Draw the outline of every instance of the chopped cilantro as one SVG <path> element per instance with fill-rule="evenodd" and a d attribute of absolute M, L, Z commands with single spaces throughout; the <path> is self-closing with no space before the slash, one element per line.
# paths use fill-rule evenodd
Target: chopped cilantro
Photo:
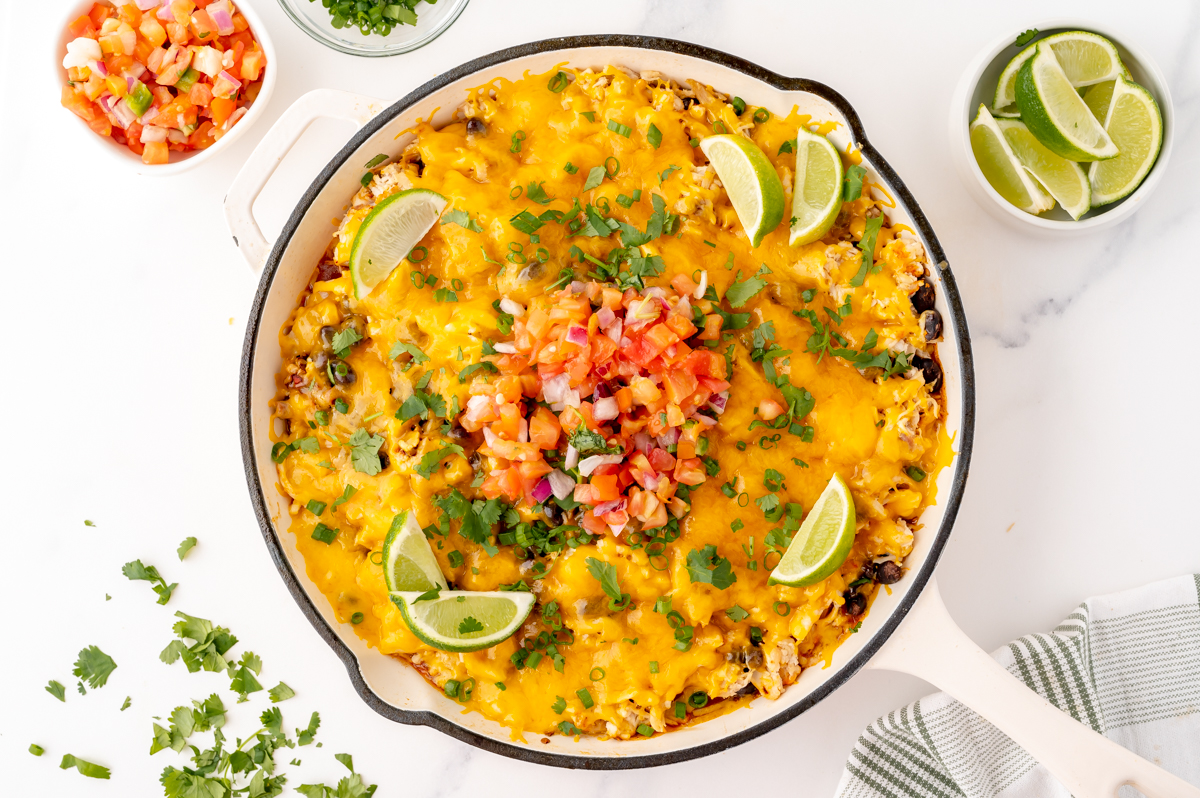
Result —
<path fill-rule="evenodd" d="M 582 190 L 587 191 L 598 187 L 602 182 L 606 174 L 606 172 L 603 166 L 597 166 L 590 169 Z"/>
<path fill-rule="evenodd" d="M 181 562 L 197 544 L 197 538 L 193 536 L 189 536 L 180 543 L 177 549 L 177 554 Z"/>
<path fill-rule="evenodd" d="M 157 603 L 164 606 L 170 599 L 173 591 L 178 585 L 177 583 L 167 584 L 154 566 L 145 566 L 139 559 L 125 564 L 122 569 L 122 573 L 130 580 L 151 582 L 153 591 L 159 596 Z"/>
<path fill-rule="evenodd" d="M 93 689 L 104 686 L 112 672 L 116 669 L 117 665 L 110 657 L 97 647 L 93 645 L 85 648 L 80 651 L 72 673 L 84 681 Z"/>
<path fill-rule="evenodd" d="M 87 777 L 106 780 L 110 778 L 111 772 L 107 767 L 86 761 L 68 753 L 64 756 L 60 765 L 60 769 L 67 770 L 73 767 L 77 769 L 80 774 Z"/>
<path fill-rule="evenodd" d="M 446 457 L 450 456 L 454 454 L 462 455 L 463 451 L 462 447 L 456 444 L 451 444 L 445 447 L 426 453 L 422 458 L 415 470 L 419 475 L 428 480 Z"/>
<path fill-rule="evenodd" d="M 716 545 L 705 545 L 702 549 L 693 549 L 687 556 L 688 572 L 692 583 L 700 582 L 710 584 L 719 589 L 726 589 L 736 582 L 737 578 L 728 559 L 717 556 Z"/>
<path fill-rule="evenodd" d="M 445 212 L 442 216 L 440 222 L 442 226 L 452 223 L 456 224 L 463 228 L 473 232 L 483 232 L 483 228 L 477 221 L 472 219 L 466 211 L 458 209 L 454 209 Z"/>

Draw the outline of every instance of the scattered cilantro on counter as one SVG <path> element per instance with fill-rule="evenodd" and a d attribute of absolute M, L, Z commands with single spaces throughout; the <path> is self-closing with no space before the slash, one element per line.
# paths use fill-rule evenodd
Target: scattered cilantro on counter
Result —
<path fill-rule="evenodd" d="M 146 566 L 138 559 L 125 564 L 122 569 L 122 573 L 129 579 L 135 581 L 150 581 L 152 588 L 159 597 L 157 603 L 161 605 L 167 604 L 171 597 L 174 589 L 178 586 L 178 583 L 167 584 L 154 565 Z"/>
<path fill-rule="evenodd" d="M 114 660 L 94 645 L 85 648 L 80 651 L 72 674 L 86 682 L 93 690 L 105 685 L 110 675 L 118 667 Z"/>
<path fill-rule="evenodd" d="M 193 536 L 189 536 L 180 543 L 177 552 L 178 556 L 181 561 L 184 560 L 193 547 L 197 546 L 197 538 Z"/>

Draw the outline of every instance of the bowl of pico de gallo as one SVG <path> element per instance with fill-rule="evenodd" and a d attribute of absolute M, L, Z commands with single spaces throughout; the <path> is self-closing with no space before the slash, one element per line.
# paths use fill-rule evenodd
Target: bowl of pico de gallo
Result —
<path fill-rule="evenodd" d="M 55 55 L 55 68 L 61 88 L 61 103 L 80 123 L 81 133 L 112 155 L 135 166 L 140 174 L 169 175 L 197 167 L 244 133 L 262 113 L 276 82 L 275 50 L 261 22 L 249 4 L 232 0 L 104 0 L 76 4 L 63 27 Z"/>

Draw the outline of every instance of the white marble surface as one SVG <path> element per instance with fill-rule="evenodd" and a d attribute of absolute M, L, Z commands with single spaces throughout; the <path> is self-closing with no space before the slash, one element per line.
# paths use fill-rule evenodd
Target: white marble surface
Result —
<path fill-rule="evenodd" d="M 265 661 L 263 682 L 285 679 L 299 694 L 283 706 L 290 727 L 320 709 L 322 749 L 304 748 L 292 784 L 342 775 L 331 754 L 346 750 L 383 796 L 730 794 L 752 785 L 768 794 L 830 795 L 855 736 L 874 717 L 930 691 L 918 680 L 882 672 L 863 673 L 804 716 L 756 741 L 702 761 L 640 772 L 592 773 L 545 769 L 483 753 L 428 729 L 398 726 L 373 714 L 353 693 L 341 665 L 297 610 L 267 557 L 247 497 L 237 439 L 236 382 L 244 323 L 256 281 L 228 240 L 220 207 L 225 188 L 270 123 L 301 93 L 324 86 L 394 98 L 475 55 L 564 33 L 627 32 L 680 38 L 729 51 L 784 74 L 811 77 L 837 88 L 856 106 L 873 141 L 907 182 L 939 233 L 962 290 L 977 354 L 978 416 L 975 459 L 960 519 L 938 572 L 946 603 L 967 632 L 988 650 L 1024 633 L 1050 628 L 1084 597 L 1200 569 L 1200 533 L 1192 505 L 1200 472 L 1194 316 L 1200 281 L 1193 231 L 1199 226 L 1200 8 L 1193 2 L 1088 2 L 1086 14 L 1151 48 L 1171 83 L 1179 122 L 1172 170 L 1138 216 L 1113 231 L 1062 243 L 1026 238 L 999 225 L 968 198 L 947 156 L 946 108 L 959 73 L 976 51 L 1000 32 L 1083 8 L 1079 3 L 1015 0 L 1001 4 L 863 2 L 844 4 L 611 0 L 606 3 L 474 1 L 447 34 L 417 53 L 377 62 L 336 54 L 308 39 L 268 0 L 254 2 L 277 43 L 280 80 L 262 124 L 202 170 L 173 179 L 139 178 L 80 157 L 80 131 L 58 106 L 49 50 L 67 0 L 37 3 L 45 28 L 3 15 L 0 147 L 0 234 L 5 239 L 3 319 L 8 341 L 0 401 L 8 454 L 3 462 L 5 640 L 0 665 L 0 766 L 6 795 L 159 795 L 157 776 L 172 754 L 148 755 L 151 717 L 226 686 L 224 679 L 158 663 L 176 608 L 226 624 Z M 259 205 L 265 227 L 278 230 L 300 189 L 349 130 L 333 123 L 316 126 Z M 59 704 L 41 689 L 51 677 L 68 684 L 76 651 L 97 643 L 120 663 L 106 689 Z M 168 608 L 156 606 L 147 585 L 122 579 L 120 565 L 139 556 L 181 584 Z M 66 751 L 113 767 L 112 782 L 90 781 L 56 766 Z M 232 732 L 249 732 L 257 704 L 233 710 Z M 186 562 L 176 560 L 174 547 L 188 534 L 202 541 Z M 48 749 L 40 761 L 25 751 L 32 741 Z M 134 706 L 116 711 L 127 693 Z"/>

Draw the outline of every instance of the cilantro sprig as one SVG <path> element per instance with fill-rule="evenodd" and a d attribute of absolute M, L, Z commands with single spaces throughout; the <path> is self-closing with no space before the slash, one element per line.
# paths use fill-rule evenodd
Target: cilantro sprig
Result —
<path fill-rule="evenodd" d="M 698 582 L 712 585 L 718 589 L 726 589 L 736 582 L 737 578 L 728 559 L 717 555 L 716 545 L 709 544 L 700 549 L 693 549 L 687 556 L 687 567 L 690 579 L 693 584 Z"/>
<path fill-rule="evenodd" d="M 146 566 L 138 559 L 125 564 L 122 569 L 122 573 L 129 579 L 135 581 L 150 581 L 152 588 L 159 597 L 157 603 L 161 605 L 168 604 L 174 589 L 179 585 L 175 583 L 168 584 L 165 579 L 161 576 L 155 566 Z"/>
<path fill-rule="evenodd" d="M 589 573 L 600 583 L 602 589 L 609 598 L 609 609 L 613 611 L 619 611 L 628 607 L 631 602 L 630 594 L 621 592 L 617 571 L 614 565 L 592 557 L 587 557 L 586 562 Z"/>

